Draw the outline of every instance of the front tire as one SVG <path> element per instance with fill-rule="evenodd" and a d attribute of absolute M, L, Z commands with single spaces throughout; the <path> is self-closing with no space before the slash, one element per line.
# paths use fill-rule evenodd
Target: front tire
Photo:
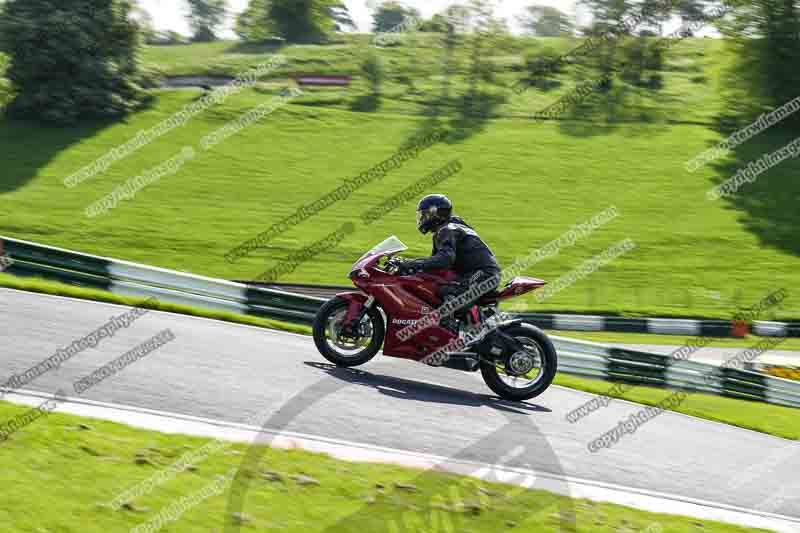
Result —
<path fill-rule="evenodd" d="M 363 364 L 372 359 L 380 349 L 385 335 L 385 328 L 382 316 L 376 307 L 369 308 L 357 328 L 359 335 L 352 337 L 345 337 L 341 335 L 341 330 L 349 305 L 349 301 L 340 297 L 335 297 L 324 304 L 317 312 L 313 325 L 313 336 L 315 344 L 322 356 L 335 365 L 342 367 L 351 367 Z"/>
<path fill-rule="evenodd" d="M 506 334 L 515 338 L 524 345 L 525 349 L 511 356 L 517 356 L 515 363 L 519 365 L 524 365 L 528 357 L 532 358 L 533 368 L 529 372 L 519 375 L 514 375 L 513 369 L 506 372 L 505 363 L 481 360 L 480 367 L 483 379 L 489 388 L 503 399 L 514 401 L 525 401 L 541 394 L 551 385 L 557 370 L 557 353 L 552 343 L 545 333 L 538 328 L 529 324 L 523 323 L 511 326 L 503 330 Z M 510 356 L 506 361 L 512 361 Z"/>

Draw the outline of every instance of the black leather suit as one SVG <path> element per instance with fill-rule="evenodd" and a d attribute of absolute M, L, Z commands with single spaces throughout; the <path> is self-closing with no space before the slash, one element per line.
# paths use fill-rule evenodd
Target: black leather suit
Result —
<path fill-rule="evenodd" d="M 447 223 L 434 230 L 432 256 L 407 262 L 407 267 L 425 271 L 452 268 L 459 274 L 459 280 L 442 288 L 442 296 L 447 299 L 458 297 L 473 286 L 491 278 L 495 278 L 494 289 L 499 283 L 501 269 L 494 254 L 472 227 L 459 217 L 451 216 Z M 460 306 L 460 309 L 468 309 L 481 295 Z"/>

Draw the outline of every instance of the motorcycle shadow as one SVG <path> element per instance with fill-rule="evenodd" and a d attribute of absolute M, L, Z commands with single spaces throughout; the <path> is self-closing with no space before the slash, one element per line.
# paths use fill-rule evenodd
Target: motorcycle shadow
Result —
<path fill-rule="evenodd" d="M 305 365 L 321 370 L 332 376 L 352 384 L 371 387 L 383 394 L 396 398 L 446 404 L 452 404 L 473 407 L 481 407 L 485 406 L 508 413 L 527 415 L 537 412 L 544 413 L 553 412 L 549 408 L 536 404 L 521 402 L 512 402 L 487 394 L 478 394 L 461 389 L 368 372 L 360 369 L 339 367 L 332 364 L 313 361 L 304 361 Z"/>

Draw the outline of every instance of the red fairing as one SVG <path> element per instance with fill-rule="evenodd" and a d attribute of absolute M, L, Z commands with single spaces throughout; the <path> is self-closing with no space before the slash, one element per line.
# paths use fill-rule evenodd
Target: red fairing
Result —
<path fill-rule="evenodd" d="M 450 270 L 435 271 L 406 276 L 390 274 L 378 267 L 379 260 L 387 253 L 377 253 L 365 257 L 354 266 L 350 274 L 352 281 L 364 293 L 345 293 L 338 296 L 350 300 L 347 316 L 349 321 L 358 316 L 369 296 L 375 297 L 375 304 L 385 312 L 387 326 L 383 349 L 383 355 L 420 360 L 455 341 L 458 337 L 449 330 L 438 325 L 439 319 L 434 311 L 441 305 L 440 288 L 443 284 L 459 279 L 457 273 Z M 501 300 L 526 293 L 544 285 L 544 281 L 532 278 L 518 277 L 497 293 L 492 293 L 484 297 L 478 305 L 491 305 Z M 404 330 L 412 335 L 401 338 L 398 333 Z M 478 311 L 476 307 L 473 311 L 473 320 L 478 321 Z"/>
<path fill-rule="evenodd" d="M 514 277 L 510 283 L 496 291 L 485 296 L 478 302 L 482 305 L 489 305 L 494 304 L 506 299 L 513 298 L 532 291 L 546 285 L 545 281 L 536 278 L 520 277 Z"/>

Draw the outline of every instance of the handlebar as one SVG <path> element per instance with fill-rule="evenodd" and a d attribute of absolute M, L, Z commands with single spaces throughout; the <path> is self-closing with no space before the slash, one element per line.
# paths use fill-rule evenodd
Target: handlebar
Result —
<path fill-rule="evenodd" d="M 390 257 L 387 261 L 385 268 L 386 272 L 392 275 L 405 276 L 412 275 L 417 273 L 420 271 L 418 269 L 403 272 L 403 265 L 408 263 L 410 261 L 405 259 L 400 258 Z"/>
<path fill-rule="evenodd" d="M 395 275 L 398 273 L 402 260 L 397 260 L 393 257 L 390 257 L 387 261 L 385 269 L 388 274 Z"/>

